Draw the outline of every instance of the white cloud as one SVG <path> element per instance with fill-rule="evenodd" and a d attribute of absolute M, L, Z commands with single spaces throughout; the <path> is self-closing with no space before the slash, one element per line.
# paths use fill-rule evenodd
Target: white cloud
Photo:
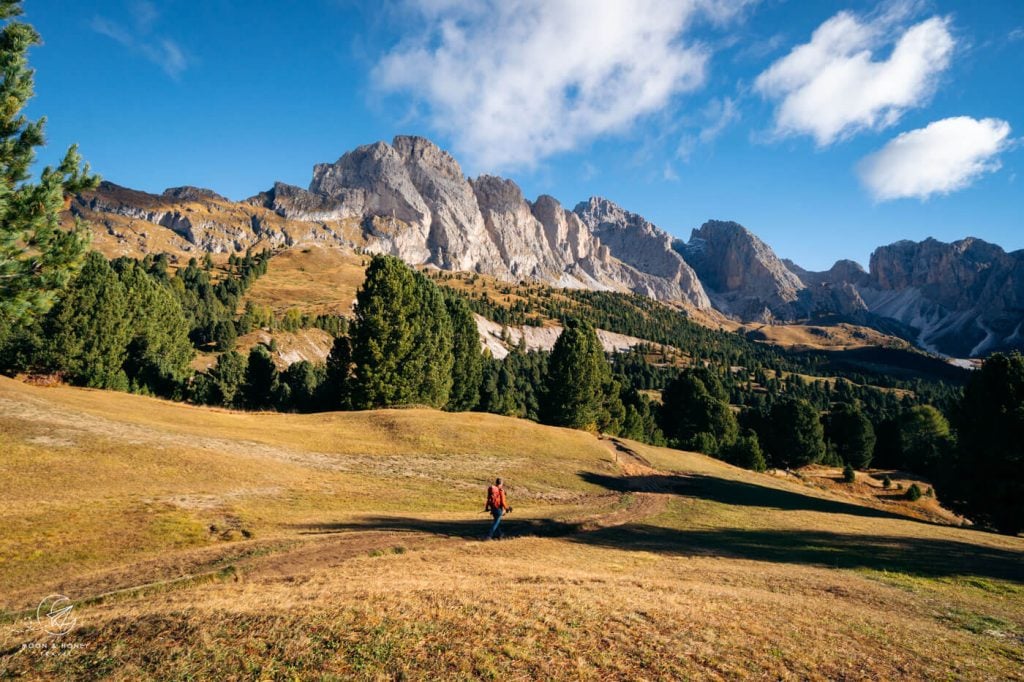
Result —
<path fill-rule="evenodd" d="M 889 142 L 880 150 L 862 160 L 857 169 L 862 181 L 877 201 L 916 197 L 923 200 L 934 194 L 946 194 L 969 186 L 983 174 L 997 170 L 1001 166 L 996 156 L 1009 145 L 1010 126 L 1006 121 L 990 118 L 979 120 L 968 117 L 954 117 L 936 121 L 923 128 L 903 133 Z"/>
<path fill-rule="evenodd" d="M 755 82 L 755 90 L 779 102 L 775 117 L 775 131 L 777 135 L 810 134 L 821 147 L 865 129 L 882 129 L 895 123 L 906 110 L 923 105 L 934 91 L 938 77 L 949 65 L 955 42 L 950 30 L 948 18 L 933 17 L 905 29 L 900 26 L 907 13 L 897 5 L 888 12 L 872 20 L 866 20 L 844 11 L 827 20 L 815 30 L 809 43 L 797 46 L 759 75 Z M 876 58 L 874 52 L 893 44 L 888 58 Z"/>
<path fill-rule="evenodd" d="M 187 67 L 189 63 L 185 53 L 177 43 L 169 38 L 153 36 L 153 28 L 159 16 L 155 6 L 146 0 L 139 0 L 131 4 L 130 11 L 132 21 L 129 26 L 101 16 L 94 17 L 90 25 L 94 31 L 111 39 L 157 65 L 171 78 L 177 79 Z"/>
<path fill-rule="evenodd" d="M 702 127 L 698 135 L 699 141 L 706 144 L 713 141 L 730 125 L 739 119 L 739 112 L 735 102 L 732 98 L 726 97 L 725 98 L 712 100 L 704 110 L 707 121 L 706 125 Z"/>
<path fill-rule="evenodd" d="M 720 99 L 716 98 L 708 102 L 693 122 L 695 126 L 699 128 L 695 133 L 687 133 L 682 136 L 676 150 L 676 156 L 684 160 L 688 159 L 696 149 L 699 144 L 709 144 L 719 137 L 724 130 L 740 118 L 740 113 L 735 100 L 729 97 L 725 97 Z"/>
<path fill-rule="evenodd" d="M 410 93 L 427 104 L 432 126 L 452 139 L 460 154 L 485 171 L 531 165 L 549 155 L 572 149 L 603 134 L 627 130 L 637 119 L 667 107 L 675 95 L 696 89 L 704 83 L 708 50 L 681 37 L 697 16 L 719 23 L 742 11 L 747 0 L 716 2 L 708 0 L 488 0 L 414 0 L 413 5 L 426 30 L 400 43 L 380 60 L 373 75 L 383 91 Z"/>

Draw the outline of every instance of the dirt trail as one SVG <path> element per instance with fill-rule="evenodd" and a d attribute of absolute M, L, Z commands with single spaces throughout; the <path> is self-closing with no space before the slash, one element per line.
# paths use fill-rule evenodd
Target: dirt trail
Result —
<path fill-rule="evenodd" d="M 621 496 L 624 506 L 609 513 L 587 519 L 580 524 L 579 531 L 584 532 L 624 525 L 658 514 L 665 509 L 671 492 L 667 485 L 659 482 L 664 473 L 654 468 L 648 460 L 616 438 L 602 438 L 602 442 L 612 453 L 614 461 L 620 470 L 628 492 Z"/>
<path fill-rule="evenodd" d="M 661 471 L 654 468 L 651 463 L 634 450 L 630 448 L 617 438 L 601 438 L 602 443 L 611 450 L 615 462 L 625 476 L 630 477 L 654 477 L 664 475 Z M 659 492 L 655 490 L 649 490 L 650 486 L 645 487 L 648 491 Z"/>

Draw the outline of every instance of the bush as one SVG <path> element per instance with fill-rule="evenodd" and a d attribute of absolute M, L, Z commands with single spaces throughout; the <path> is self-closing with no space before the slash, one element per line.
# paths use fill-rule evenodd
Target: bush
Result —
<path fill-rule="evenodd" d="M 853 468 L 848 462 L 843 469 L 843 481 L 846 483 L 854 483 L 856 479 L 855 473 Z"/>
<path fill-rule="evenodd" d="M 891 478 L 887 475 L 885 475 L 882 480 L 882 484 L 883 488 L 887 490 L 892 487 L 892 482 Z"/>
<path fill-rule="evenodd" d="M 906 498 L 910 501 L 915 501 L 919 500 L 922 495 L 922 493 L 918 485 L 915 483 L 910 486 L 906 494 Z"/>

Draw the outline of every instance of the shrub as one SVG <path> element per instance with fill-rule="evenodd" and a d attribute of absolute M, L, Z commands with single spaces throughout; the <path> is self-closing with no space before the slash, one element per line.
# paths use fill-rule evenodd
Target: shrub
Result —
<path fill-rule="evenodd" d="M 887 490 L 892 487 L 892 481 L 889 475 L 885 475 L 882 480 L 882 484 L 883 488 Z"/>
<path fill-rule="evenodd" d="M 846 483 L 854 483 L 856 479 L 855 473 L 853 468 L 848 462 L 843 469 L 843 481 Z"/>
<path fill-rule="evenodd" d="M 919 500 L 922 495 L 921 491 L 918 485 L 915 483 L 910 486 L 906 494 L 907 499 L 912 502 Z"/>

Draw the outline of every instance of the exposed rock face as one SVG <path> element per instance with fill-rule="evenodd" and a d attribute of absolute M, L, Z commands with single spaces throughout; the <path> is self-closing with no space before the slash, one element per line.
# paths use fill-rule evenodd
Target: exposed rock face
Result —
<path fill-rule="evenodd" d="M 866 324 L 865 314 L 868 310 L 858 290 L 869 283 L 869 276 L 859 264 L 851 260 L 839 260 L 829 270 L 821 272 L 813 272 L 805 270 L 791 261 L 784 259 L 783 263 L 787 269 L 799 278 L 806 288 L 800 292 L 801 304 L 809 311 L 811 316 L 823 314 L 838 314 Z"/>
<path fill-rule="evenodd" d="M 806 287 L 799 277 L 789 270 L 767 245 L 744 227 L 734 222 L 709 221 L 693 232 L 688 243 L 676 241 L 676 247 L 693 267 L 708 290 L 716 307 L 726 313 L 735 315 L 744 320 L 768 321 L 775 318 L 793 320 L 807 316 L 807 305 L 801 301 L 801 293 Z"/>
<path fill-rule="evenodd" d="M 1024 252 L 1007 253 L 997 246 L 974 238 L 968 238 L 950 244 L 928 239 L 922 242 L 902 241 L 876 249 L 871 256 L 869 273 L 850 261 L 840 261 L 828 271 L 817 273 L 797 270 L 802 280 L 815 295 L 818 305 L 875 327 L 881 327 L 888 321 L 902 325 L 920 347 L 956 357 L 973 357 L 1000 350 L 1024 347 Z"/>
<path fill-rule="evenodd" d="M 924 347 L 957 356 L 975 356 L 1001 349 L 1024 346 L 1022 327 L 1024 320 L 1024 252 L 1007 253 L 997 246 L 974 238 L 969 238 L 948 244 L 931 239 L 918 243 L 903 241 L 877 249 L 871 256 L 869 285 L 861 289 L 862 296 L 872 312 L 901 321 L 919 332 L 918 343 Z"/>
<path fill-rule="evenodd" d="M 562 331 L 562 327 L 558 326 L 535 327 L 529 326 L 503 326 L 478 315 L 474 316 L 482 344 L 496 360 L 508 356 L 511 348 L 515 348 L 521 343 L 529 350 L 551 351 Z M 625 353 L 636 346 L 650 345 L 650 341 L 597 328 L 596 333 L 606 353 Z"/>
<path fill-rule="evenodd" d="M 195 201 L 209 200 L 222 201 L 228 201 L 225 197 L 209 189 L 190 186 L 181 186 L 183 187 L 168 188 L 161 194 L 162 198 L 170 200 Z"/>
<path fill-rule="evenodd" d="M 349 207 L 339 203 L 335 198 L 311 193 L 301 188 L 276 181 L 272 188 L 246 200 L 247 204 L 268 209 L 280 216 L 306 221 L 320 221 L 341 220 L 347 218 L 360 217 L 358 213 L 353 213 Z"/>
<path fill-rule="evenodd" d="M 835 285 L 846 283 L 850 283 L 860 286 L 866 286 L 870 280 L 869 275 L 860 264 L 850 260 L 839 260 L 827 271 L 817 272 L 807 271 L 786 258 L 781 262 L 808 287 Z"/>
<path fill-rule="evenodd" d="M 655 298 L 675 298 L 686 301 L 698 308 L 707 309 L 711 307 L 711 303 L 698 276 L 686 261 L 674 250 L 672 237 L 637 214 L 626 211 L 612 202 L 598 197 L 592 197 L 589 201 L 578 204 L 574 211 L 602 243 L 608 247 L 613 255 L 638 271 L 652 275 L 660 281 L 651 280 L 645 283 L 649 290 L 643 292 Z M 671 289 L 665 290 L 667 284 Z"/>
<path fill-rule="evenodd" d="M 636 262 L 634 244 L 624 239 L 609 244 L 579 216 L 565 210 L 553 197 L 543 196 L 531 205 L 513 181 L 488 175 L 469 181 L 451 156 L 424 138 L 399 136 L 391 144 L 377 143 L 350 151 L 333 164 L 318 164 L 308 191 L 280 184 L 251 201 L 287 218 L 302 221 L 355 218 L 363 220 L 368 250 L 394 254 L 413 264 L 435 264 L 438 268 L 481 272 L 508 281 L 535 279 L 559 286 L 632 291 L 664 300 L 684 301 L 703 308 L 710 306 L 697 278 L 677 256 L 672 267 L 647 269 L 652 263 Z M 662 255 L 673 256 L 668 235 L 659 231 Z"/>

